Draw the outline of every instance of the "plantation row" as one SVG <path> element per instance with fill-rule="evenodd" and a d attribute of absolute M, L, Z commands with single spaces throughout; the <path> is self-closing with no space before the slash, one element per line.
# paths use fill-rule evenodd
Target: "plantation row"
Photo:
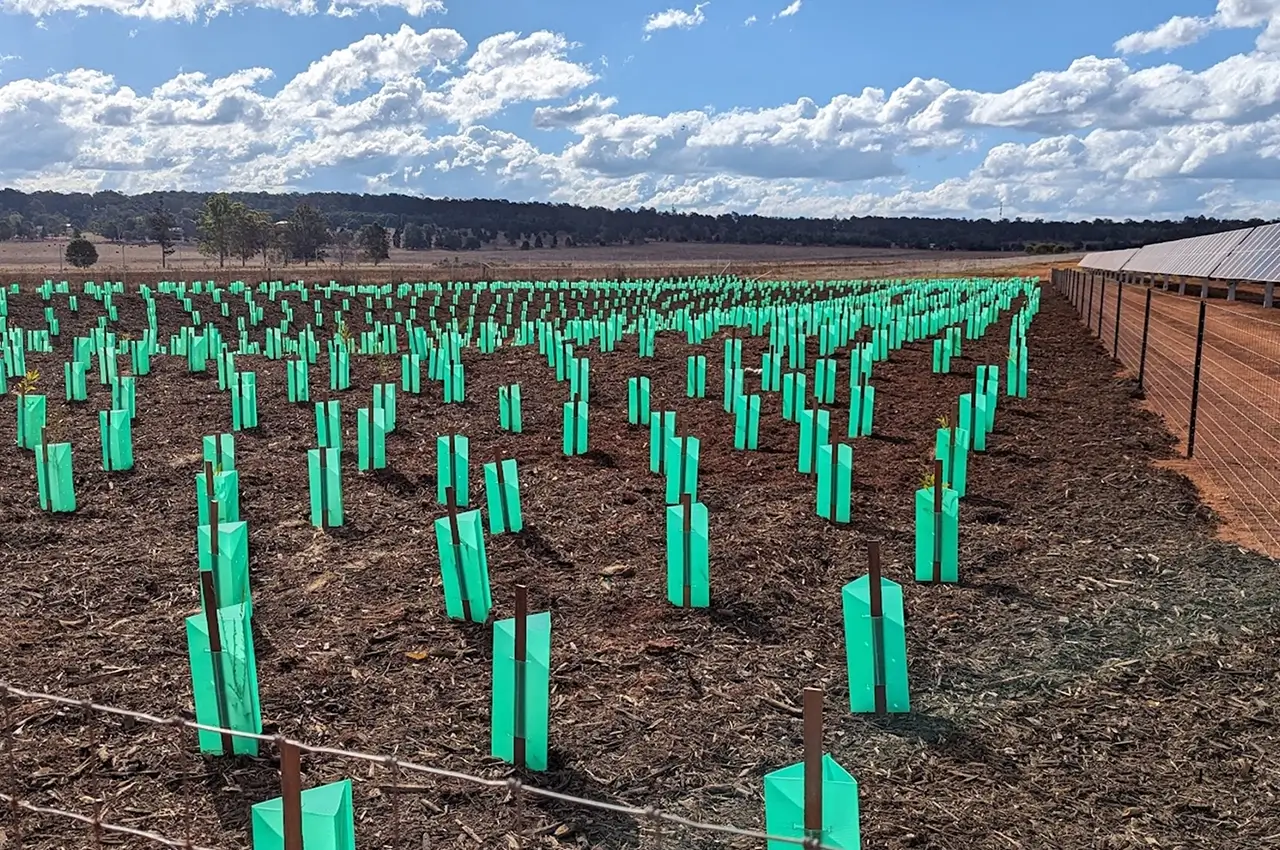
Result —
<path fill-rule="evenodd" d="M 1002 396 L 1027 396 L 1027 331 L 1040 305 L 1034 280 L 827 282 L 811 286 L 709 279 L 647 282 L 426 284 L 347 287 L 265 282 L 256 286 L 172 283 L 137 289 L 143 311 L 130 334 L 120 316 L 120 283 L 39 286 L 40 312 L 26 311 L 20 327 L 0 289 L 1 386 L 16 402 L 17 447 L 32 454 L 36 500 L 43 511 L 74 514 L 78 506 L 71 445 L 57 433 L 96 383 L 111 393 L 110 409 L 98 411 L 101 466 L 107 474 L 125 473 L 136 465 L 133 424 L 145 411 L 153 362 L 167 357 L 194 375 L 208 374 L 226 400 L 226 430 L 205 436 L 195 480 L 197 557 L 202 610 L 185 621 L 196 717 L 229 733 L 201 733 L 201 752 L 257 754 L 258 740 L 232 734 L 263 730 L 254 649 L 248 522 L 241 509 L 236 435 L 260 428 L 258 360 L 284 360 L 287 400 L 314 409 L 314 447 L 306 451 L 310 503 L 298 509 L 321 532 L 345 525 L 344 489 L 348 476 L 395 466 L 387 438 L 397 430 L 397 398 L 433 393 L 447 405 L 469 404 L 466 359 L 534 345 L 562 389 L 559 443 L 566 459 L 592 451 L 592 351 L 606 354 L 634 344 L 643 363 L 671 336 L 694 347 L 723 337 L 722 357 L 692 354 L 684 366 L 687 398 L 707 398 L 709 371 L 721 381 L 723 413 L 733 421 L 733 450 L 758 451 L 762 397 L 780 394 L 783 419 L 796 426 L 795 471 L 813 482 L 813 511 L 835 525 L 852 525 L 856 441 L 875 433 L 875 368 L 906 344 L 929 342 L 933 371 L 939 374 L 1013 308 L 1006 362 L 978 365 L 972 388 L 949 404 L 937 427 L 934 469 L 915 493 L 915 578 L 922 582 L 959 582 L 959 517 L 973 452 L 984 452 Z M 485 540 L 522 531 L 526 520 L 517 458 L 473 459 L 467 433 L 437 435 L 435 542 L 443 607 L 449 619 L 488 624 L 494 605 Z M 681 431 L 675 411 L 652 408 L 650 375 L 627 376 L 627 423 L 648 437 L 649 471 L 665 483 L 666 599 L 678 608 L 712 607 L 714 518 L 699 498 L 700 437 Z M 531 771 L 547 769 L 552 611 L 528 612 L 524 588 L 516 587 L 516 617 L 494 622 L 491 754 Z M 871 552 L 869 574 L 842 587 L 851 712 L 909 712 L 902 587 L 879 574 L 878 551 Z M 804 762 L 765 777 L 766 825 L 771 834 L 817 838 L 828 847 L 860 847 L 856 780 L 826 755 L 820 817 L 806 807 Z M 307 840 L 354 846 L 350 782 L 305 791 Z M 513 435 L 526 429 L 521 384 L 515 380 L 498 387 L 498 428 Z M 392 365 L 371 388 L 365 404 L 349 400 L 356 357 Z M 255 806 L 254 845 L 270 847 L 281 829 L 279 800 Z M 48 376 L 27 365 L 29 358 L 60 365 L 64 400 L 51 401 Z M 743 340 L 768 339 L 759 364 L 745 362 Z"/>

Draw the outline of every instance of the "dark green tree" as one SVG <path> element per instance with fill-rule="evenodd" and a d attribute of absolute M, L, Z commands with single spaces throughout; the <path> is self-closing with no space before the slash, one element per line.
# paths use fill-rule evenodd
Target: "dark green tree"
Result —
<path fill-rule="evenodd" d="M 67 245 L 65 256 L 67 263 L 77 268 L 87 268 L 92 266 L 98 261 L 99 256 L 95 246 L 88 240 L 81 237 L 72 239 Z"/>
<path fill-rule="evenodd" d="M 288 220 L 286 243 L 290 259 L 300 260 L 306 265 L 313 261 L 323 261 L 331 238 L 325 220 L 316 208 L 306 203 L 299 203 Z"/>
<path fill-rule="evenodd" d="M 163 200 L 159 200 L 147 219 L 148 234 L 151 241 L 156 243 L 160 246 L 162 254 L 162 268 L 167 268 L 167 257 L 175 251 L 175 239 L 173 231 L 176 225 L 174 216 L 166 210 Z"/>
<path fill-rule="evenodd" d="M 388 259 L 391 245 L 389 232 L 383 225 L 374 223 L 366 225 L 360 230 L 357 241 L 362 258 L 373 263 L 375 266 L 383 260 Z"/>

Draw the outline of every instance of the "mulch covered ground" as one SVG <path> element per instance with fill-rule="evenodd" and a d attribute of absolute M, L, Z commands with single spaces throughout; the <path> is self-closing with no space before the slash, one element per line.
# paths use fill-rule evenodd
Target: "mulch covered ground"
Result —
<path fill-rule="evenodd" d="M 446 620 L 435 552 L 435 436 L 456 431 L 471 437 L 473 459 L 518 458 L 526 530 L 488 540 L 497 617 L 511 616 L 513 585 L 529 584 L 532 609 L 553 611 L 551 769 L 529 780 L 566 793 L 761 829 L 763 774 L 801 759 L 800 691 L 825 687 L 828 751 L 858 779 L 866 848 L 1256 848 L 1280 844 L 1280 630 L 1276 620 L 1280 573 L 1275 562 L 1214 540 L 1212 518 L 1186 480 L 1154 467 L 1172 440 L 1137 404 L 1067 304 L 1049 291 L 1030 334 L 1030 398 L 1002 400 L 989 451 L 971 460 L 970 493 L 961 506 L 961 586 L 933 588 L 912 581 L 913 492 L 928 469 L 936 421 L 972 383 L 976 364 L 1004 362 L 1008 317 L 957 361 L 954 375 L 930 375 L 927 345 L 912 345 L 876 367 L 878 436 L 856 443 L 855 525 L 836 528 L 814 515 L 814 484 L 794 471 L 796 427 L 781 421 L 779 395 L 765 396 L 758 453 L 732 451 L 733 419 L 720 408 L 720 340 L 708 346 L 708 398 L 686 400 L 684 340 L 662 337 L 656 361 L 639 361 L 634 337 L 613 354 L 592 353 L 591 453 L 571 460 L 560 453 L 562 387 L 533 347 L 466 356 L 469 402 L 447 407 L 433 383 L 421 397 L 398 394 L 399 426 L 388 442 L 389 469 L 370 476 L 344 469 L 347 527 L 324 534 L 308 525 L 305 450 L 315 444 L 313 407 L 286 403 L 284 362 L 238 363 L 259 373 L 261 427 L 237 436 L 242 515 L 249 523 L 261 701 L 268 730 L 327 747 L 361 750 L 496 778 L 510 771 L 488 757 L 490 630 Z M 14 446 L 13 401 L 0 408 L 0 678 L 28 687 L 168 716 L 191 710 L 183 618 L 198 610 L 194 541 L 200 436 L 228 428 L 229 403 L 212 374 L 191 377 L 180 360 L 157 358 L 154 376 L 140 379 L 133 473 L 101 471 L 96 416 L 110 395 L 91 378 L 88 404 L 63 405 L 59 355 L 30 358 L 75 449 L 78 512 L 54 517 L 36 510 L 33 457 Z M 29 701 L 10 702 L 13 762 L 0 761 L 0 792 L 87 814 L 101 800 L 104 819 L 223 849 L 248 846 L 249 805 L 279 794 L 274 752 L 236 761 L 199 758 L 192 737 Z M 354 778 L 359 846 L 369 848 L 561 846 L 623 848 L 658 839 L 629 817 L 525 798 L 521 821 L 505 794 L 322 755 L 303 760 L 307 785 Z M 650 374 L 655 408 L 678 410 L 680 431 L 701 437 L 700 497 L 710 509 L 713 608 L 685 612 L 666 603 L 662 480 L 648 472 L 647 434 L 626 425 L 626 378 Z M 886 574 L 905 585 L 913 713 L 885 720 L 848 714 L 840 587 L 864 572 L 867 541 L 883 541 Z M 56 818 L 0 813 L 0 847 L 93 847 L 89 829 Z M 398 381 L 398 364 L 353 357 L 353 390 L 340 394 L 347 428 L 375 380 Z M 497 431 L 497 386 L 518 379 L 524 391 L 525 434 Z M 664 847 L 758 847 L 758 842 L 666 829 Z M 39 326 L 37 298 L 11 298 L 11 325 Z M 121 326 L 142 324 L 140 300 L 121 296 Z M 313 399 L 329 398 L 326 368 L 313 370 Z M 65 319 L 64 338 L 83 332 L 93 318 Z M 766 341 L 748 339 L 744 360 L 756 365 Z M 844 429 L 847 373 L 833 418 Z M 165 297 L 161 324 L 179 317 Z"/>

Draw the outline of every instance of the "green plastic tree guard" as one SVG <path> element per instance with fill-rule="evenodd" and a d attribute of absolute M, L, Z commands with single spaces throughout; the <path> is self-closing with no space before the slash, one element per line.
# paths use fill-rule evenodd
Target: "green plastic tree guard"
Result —
<path fill-rule="evenodd" d="M 538 771 L 546 770 L 548 745 L 551 628 L 551 612 L 542 612 L 527 616 L 523 662 L 516 659 L 516 618 L 495 621 L 493 653 L 494 664 L 491 715 L 491 755 L 508 763 L 514 763 L 516 738 L 523 739 L 525 768 Z"/>
<path fill-rule="evenodd" d="M 250 609 L 244 604 L 220 606 L 216 612 L 220 652 L 212 653 L 209 632 L 209 614 L 204 611 L 186 618 L 185 623 L 197 723 L 252 734 L 262 734 L 262 725 Z M 201 753 L 225 755 L 222 736 L 216 732 L 198 730 L 198 740 Z M 257 739 L 231 735 L 233 754 L 257 757 L 259 748 Z"/>
<path fill-rule="evenodd" d="M 435 521 L 435 527 L 447 615 L 451 618 L 483 623 L 487 620 L 492 603 L 482 519 L 477 509 L 460 513 L 452 513 Z"/>
<path fill-rule="evenodd" d="M 258 427 L 257 395 L 256 374 L 252 372 L 242 372 L 237 374 L 231 388 L 232 404 L 232 431 L 238 431 Z"/>
<path fill-rule="evenodd" d="M 309 489 L 310 499 L 310 521 L 313 526 L 323 529 L 343 526 L 344 516 L 341 477 L 341 458 L 340 449 L 333 447 L 323 448 L 308 450 Z"/>
<path fill-rule="evenodd" d="M 807 836 L 804 827 L 805 789 L 805 764 L 800 762 L 767 774 L 764 779 L 765 797 L 765 829 L 768 834 L 782 837 L 802 839 L 808 837 L 817 838 L 822 845 L 840 850 L 861 850 L 858 787 L 856 780 L 826 753 L 822 760 L 822 828 L 820 836 Z M 766 850 L 793 850 L 797 845 L 780 841 L 768 841 Z"/>
<path fill-rule="evenodd" d="M 394 383 L 380 383 L 373 386 L 373 406 L 382 412 L 387 434 L 394 433 L 396 426 L 396 387 Z"/>
<path fill-rule="evenodd" d="M 68 361 L 64 366 L 64 376 L 66 388 L 66 401 L 71 402 L 87 401 L 87 370 L 84 363 L 76 361 Z"/>
<path fill-rule="evenodd" d="M 18 402 L 16 406 L 17 418 L 17 445 L 22 448 L 33 449 L 42 441 L 43 432 L 47 424 L 47 398 L 43 395 L 34 395 L 28 394 L 17 396 Z"/>
<path fill-rule="evenodd" d="M 211 525 L 197 526 L 197 545 L 199 570 L 213 572 L 215 590 L 219 606 L 246 605 L 252 610 L 249 581 L 248 528 L 244 521 L 223 522 L 218 523 L 216 559 L 211 548 Z"/>
<path fill-rule="evenodd" d="M 628 378 L 628 424 L 633 425 L 648 426 L 650 419 L 650 378 L 641 376 Z"/>
<path fill-rule="evenodd" d="M 444 505 L 448 504 L 448 490 L 452 486 L 457 507 L 470 507 L 469 472 L 469 440 L 465 435 L 458 434 L 437 437 L 437 503 Z"/>
<path fill-rule="evenodd" d="M 862 384 L 851 388 L 848 437 L 854 438 L 870 436 L 872 432 L 875 400 L 875 388 L 868 384 Z"/>
<path fill-rule="evenodd" d="M 803 373 L 792 372 L 784 375 L 782 380 L 783 394 L 783 418 L 789 421 L 798 423 L 806 399 L 807 379 Z"/>
<path fill-rule="evenodd" d="M 234 435 L 230 433 L 203 436 L 202 445 L 203 449 L 202 462 L 212 463 L 216 472 L 230 471 L 235 469 L 235 446 Z"/>
<path fill-rule="evenodd" d="M 187 341 L 187 352 L 188 368 L 191 373 L 197 373 L 206 371 L 209 352 L 208 338 L 201 336 L 191 336 Z"/>
<path fill-rule="evenodd" d="M 976 396 L 972 392 L 960 395 L 959 414 L 959 427 L 970 434 L 970 447 L 975 451 L 984 451 L 986 447 L 986 422 L 984 398 Z"/>
<path fill-rule="evenodd" d="M 126 411 L 100 411 L 99 416 L 103 469 L 107 471 L 126 471 L 132 468 L 134 463 L 131 430 L 131 421 Z"/>
<path fill-rule="evenodd" d="M 941 486 L 936 480 L 933 486 L 916 490 L 915 575 L 918 581 L 927 582 L 940 581 L 946 583 L 958 583 L 958 526 L 959 498 L 956 492 Z"/>
<path fill-rule="evenodd" d="M 753 394 L 749 396 L 739 395 L 734 405 L 735 429 L 734 446 L 736 450 L 757 450 L 759 439 L 759 424 L 761 404 L 761 396 Z"/>
<path fill-rule="evenodd" d="M 668 440 L 665 456 L 665 476 L 666 480 L 665 495 L 667 505 L 677 504 L 685 493 L 696 501 L 697 495 L 700 444 L 698 438 L 685 435 L 678 437 L 673 435 Z"/>
<path fill-rule="evenodd" d="M 239 504 L 238 472 L 234 470 L 215 472 L 212 476 L 212 500 L 218 504 L 219 520 L 223 522 L 240 522 Z M 197 503 L 197 512 L 198 526 L 203 526 L 209 523 L 210 484 L 208 476 L 203 471 L 195 476 Z"/>
<path fill-rule="evenodd" d="M 706 355 L 690 355 L 687 362 L 686 394 L 688 398 L 705 398 L 706 390 Z"/>
<path fill-rule="evenodd" d="M 999 366 L 995 365 L 986 366 L 986 384 L 985 391 L 987 403 L 987 432 L 991 433 L 994 429 L 995 416 L 999 397 L 1000 375 Z"/>
<path fill-rule="evenodd" d="M 813 409 L 815 410 L 800 410 L 799 415 L 799 431 L 798 472 L 807 475 L 816 474 L 816 460 L 821 447 L 830 443 L 830 412 L 825 410 Z"/>
<path fill-rule="evenodd" d="M 675 606 L 705 608 L 710 606 L 709 587 L 709 538 L 708 511 L 704 504 L 692 501 L 687 495 L 680 503 L 668 506 L 666 514 L 667 570 L 667 586 L 668 600 Z"/>
<path fill-rule="evenodd" d="M 334 347 L 329 354 L 330 386 L 331 391 L 342 391 L 347 389 L 351 386 L 350 365 L 350 354 L 344 346 L 339 345 Z"/>
<path fill-rule="evenodd" d="M 852 446 L 845 444 L 819 446 L 817 461 L 817 515 L 835 523 L 846 524 L 852 521 L 852 491 L 854 455 Z"/>
<path fill-rule="evenodd" d="M 401 391 L 417 395 L 421 393 L 422 370 L 421 357 L 416 354 L 404 354 L 401 358 Z"/>
<path fill-rule="evenodd" d="M 519 533 L 523 527 L 517 465 L 513 458 L 484 464 L 486 499 L 489 521 L 489 530 L 491 534 L 499 534 L 508 532 Z"/>
<path fill-rule="evenodd" d="M 851 713 L 877 713 L 876 690 L 879 685 L 884 691 L 885 711 L 889 713 L 906 713 L 910 711 L 903 597 L 902 587 L 891 580 L 877 575 L 880 585 L 880 615 L 873 615 L 871 576 L 864 576 L 844 586 L 842 593 L 846 650 Z"/>
<path fill-rule="evenodd" d="M 35 446 L 36 468 L 38 497 L 41 510 L 53 512 L 74 512 L 76 508 L 76 500 L 73 481 L 73 472 L 71 447 L 69 443 L 47 444 L 42 443 Z"/>
<path fill-rule="evenodd" d="M 958 497 L 963 498 L 966 493 L 968 459 L 970 444 L 970 433 L 962 428 L 955 428 L 941 428 L 937 430 L 935 444 L 935 459 L 942 461 L 943 483 L 947 488 L 955 491 Z"/>
<path fill-rule="evenodd" d="M 743 366 L 742 355 L 743 341 L 735 335 L 724 341 L 724 357 L 725 371 L 727 372 L 733 369 L 739 369 Z M 736 335 L 736 328 L 734 332 Z"/>
<path fill-rule="evenodd" d="M 837 364 L 834 359 L 818 359 L 815 363 L 814 397 L 820 404 L 834 404 L 836 399 Z"/>
<path fill-rule="evenodd" d="M 590 402 L 590 364 L 588 358 L 574 358 L 568 368 L 568 375 L 570 383 L 570 395 L 576 397 L 585 404 Z"/>
<path fill-rule="evenodd" d="M 1028 355 L 1026 343 L 1023 339 L 1019 345 L 1011 348 L 1006 376 L 1006 394 L 1018 398 L 1027 398 L 1027 359 Z"/>
<path fill-rule="evenodd" d="M 762 391 L 767 392 L 776 392 L 782 389 L 782 356 L 780 352 L 769 351 L 762 355 L 761 375 Z"/>
<path fill-rule="evenodd" d="M 585 454 L 588 450 L 588 427 L 589 415 L 587 402 L 578 400 L 565 403 L 563 407 L 564 415 L 563 451 L 566 456 L 575 456 Z"/>
<path fill-rule="evenodd" d="M 303 790 L 301 796 L 302 845 L 307 850 L 356 850 L 351 780 L 343 781 Z M 251 806 L 253 850 L 285 850 L 282 798 L 276 798 Z"/>
<path fill-rule="evenodd" d="M 231 351 L 225 351 L 218 354 L 217 359 L 217 374 L 219 390 L 224 391 L 231 389 L 236 380 L 237 373 L 234 355 Z"/>
<path fill-rule="evenodd" d="M 111 382 L 112 399 L 112 409 L 126 410 L 131 418 L 136 418 L 136 386 L 135 377 L 118 377 Z"/>
<path fill-rule="evenodd" d="M 317 444 L 319 448 L 329 448 L 340 449 L 342 445 L 342 438 L 340 414 L 340 404 L 337 399 L 315 403 L 315 416 L 317 432 Z"/>
<path fill-rule="evenodd" d="M 462 364 L 458 363 L 447 368 L 445 380 L 445 403 L 462 403 L 465 399 L 465 372 Z"/>
<path fill-rule="evenodd" d="M 372 469 L 382 469 L 386 467 L 386 434 L 384 414 L 382 410 L 371 407 L 358 409 L 357 414 L 358 463 L 359 471 L 366 472 Z"/>
<path fill-rule="evenodd" d="M 668 440 L 674 436 L 676 428 L 676 412 L 672 411 L 653 414 L 650 418 L 650 469 L 652 473 L 665 474 L 666 451 Z"/>
<path fill-rule="evenodd" d="M 306 359 L 286 361 L 287 381 L 287 396 L 289 403 L 310 402 L 309 373 L 309 364 Z"/>
<path fill-rule="evenodd" d="M 737 397 L 744 394 L 745 378 L 745 371 L 740 367 L 734 367 L 725 373 L 723 408 L 726 413 L 732 413 L 734 403 Z"/>
<path fill-rule="evenodd" d="M 512 384 L 499 387 L 499 409 L 500 429 L 514 433 L 522 433 L 521 393 L 519 384 Z"/>

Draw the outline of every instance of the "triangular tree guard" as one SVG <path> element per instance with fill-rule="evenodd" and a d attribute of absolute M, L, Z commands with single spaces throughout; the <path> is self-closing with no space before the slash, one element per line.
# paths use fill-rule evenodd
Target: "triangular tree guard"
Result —
<path fill-rule="evenodd" d="M 540 771 L 547 769 L 551 627 L 551 612 L 529 615 L 527 611 L 527 589 L 517 585 L 516 617 L 495 622 L 493 651 L 494 667 L 491 714 L 491 755 L 517 767 Z"/>

